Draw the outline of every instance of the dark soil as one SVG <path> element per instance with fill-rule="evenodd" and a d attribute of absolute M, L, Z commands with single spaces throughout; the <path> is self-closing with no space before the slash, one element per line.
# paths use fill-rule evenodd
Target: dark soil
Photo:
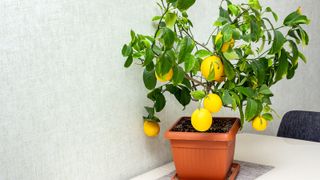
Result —
<path fill-rule="evenodd" d="M 212 124 L 208 131 L 202 132 L 200 132 L 194 129 L 191 123 L 191 122 L 190 118 L 185 118 L 181 120 L 171 129 L 171 131 L 180 132 L 190 132 L 209 133 L 227 133 L 231 128 L 235 121 L 236 120 L 232 118 L 214 119 Z"/>

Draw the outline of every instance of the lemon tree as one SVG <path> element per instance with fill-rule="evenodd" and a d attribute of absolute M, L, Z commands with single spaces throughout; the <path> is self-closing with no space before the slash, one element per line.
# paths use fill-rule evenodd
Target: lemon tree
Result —
<path fill-rule="evenodd" d="M 160 0 L 157 4 L 162 14 L 154 16 L 151 20 L 156 26 L 154 33 L 148 35 L 136 33 L 132 29 L 130 33 L 131 39 L 122 49 L 122 54 L 125 58 L 124 66 L 129 67 L 134 62 L 143 68 L 142 78 L 145 86 L 149 91 L 146 97 L 152 101 L 152 106 L 146 106 L 147 115 L 143 119 L 157 124 L 161 120 L 155 115 L 164 108 L 166 104 L 165 93 L 171 93 L 184 108 L 192 101 L 199 101 L 199 106 L 192 115 L 192 123 L 195 129 L 202 131 L 207 130 L 212 122 L 212 113 L 216 113 L 223 107 L 239 111 L 242 125 L 245 121 L 250 121 L 256 130 L 264 130 L 267 126 L 267 122 L 273 119 L 274 111 L 271 107 L 271 98 L 273 94 L 269 88 L 281 80 L 293 78 L 301 60 L 306 63 L 306 59 L 299 47 L 308 45 L 309 37 L 303 27 L 311 22 L 302 12 L 300 7 L 282 19 L 269 7 L 262 7 L 258 0 L 249 0 L 245 3 L 237 4 L 230 0 L 222 0 L 219 7 L 219 17 L 212 20 L 212 24 L 207 25 L 213 30 L 208 36 L 208 41 L 200 42 L 194 38 L 193 23 L 187 11 L 196 3 L 201 3 L 201 1 L 189 0 Z"/>

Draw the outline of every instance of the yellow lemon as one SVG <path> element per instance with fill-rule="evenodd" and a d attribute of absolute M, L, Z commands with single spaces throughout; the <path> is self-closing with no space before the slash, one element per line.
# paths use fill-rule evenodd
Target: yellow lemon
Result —
<path fill-rule="evenodd" d="M 196 109 L 192 114 L 191 119 L 191 123 L 194 128 L 198 131 L 207 131 L 211 126 L 213 120 L 211 114 L 207 109 L 202 108 L 200 109 Z"/>
<path fill-rule="evenodd" d="M 229 41 L 224 43 L 223 44 L 221 50 L 222 53 L 227 52 L 229 49 L 230 48 L 234 47 L 234 44 L 235 42 L 233 38 Z"/>
<path fill-rule="evenodd" d="M 257 116 L 257 118 L 256 116 L 252 122 L 252 127 L 257 131 L 263 131 L 267 128 L 267 124 L 268 124 L 266 119 L 265 119 L 261 116 Z"/>
<path fill-rule="evenodd" d="M 201 72 L 203 76 L 207 79 L 213 67 L 214 71 L 214 80 L 218 81 L 219 80 L 224 76 L 224 67 L 221 60 L 218 56 L 211 56 L 204 59 L 201 64 Z"/>
<path fill-rule="evenodd" d="M 222 101 L 219 95 L 215 94 L 209 94 L 204 98 L 203 105 L 204 103 L 204 108 L 208 110 L 212 113 L 214 113 L 219 112 L 222 106 Z"/>
<path fill-rule="evenodd" d="M 222 74 L 216 81 L 220 83 L 224 81 L 225 80 L 225 76 L 224 71 Z"/>
<path fill-rule="evenodd" d="M 228 51 L 230 47 L 231 48 L 235 46 L 234 45 L 235 42 L 233 38 L 231 38 L 231 40 L 227 42 L 223 43 L 222 48 L 221 46 L 221 51 L 222 53 Z M 217 44 L 217 43 L 223 36 L 221 32 L 221 30 L 216 36 L 215 40 L 215 44 Z"/>
<path fill-rule="evenodd" d="M 170 68 L 169 72 L 161 76 L 160 76 L 156 73 L 155 73 L 157 80 L 161 81 L 162 82 L 170 81 L 172 79 L 173 75 L 173 70 L 171 69 Z"/>
<path fill-rule="evenodd" d="M 160 128 L 159 124 L 157 122 L 145 120 L 144 123 L 144 132 L 147 136 L 152 137 L 157 136 L 159 134 Z"/>

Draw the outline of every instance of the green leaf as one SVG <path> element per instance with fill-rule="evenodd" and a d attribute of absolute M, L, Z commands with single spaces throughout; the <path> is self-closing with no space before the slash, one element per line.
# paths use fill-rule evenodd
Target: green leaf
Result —
<path fill-rule="evenodd" d="M 271 12 L 276 22 L 277 20 L 278 22 L 278 15 L 269 7 L 267 7 L 266 10 L 266 12 Z"/>
<path fill-rule="evenodd" d="M 241 101 L 240 103 L 240 98 L 236 93 L 232 92 L 230 92 L 230 93 L 232 97 L 232 106 L 233 110 L 236 110 L 237 105 L 240 105 Z"/>
<path fill-rule="evenodd" d="M 136 52 L 132 54 L 132 57 L 136 59 L 139 58 L 140 58 L 145 54 L 142 52 Z"/>
<path fill-rule="evenodd" d="M 299 52 L 299 55 L 300 59 L 304 61 L 304 63 L 307 63 L 307 60 L 303 53 Z"/>
<path fill-rule="evenodd" d="M 227 19 L 229 21 L 230 21 L 230 17 L 228 11 L 221 7 L 219 9 L 219 17 L 221 17 Z"/>
<path fill-rule="evenodd" d="M 295 39 L 296 43 L 299 44 L 300 44 L 300 39 L 298 35 L 295 33 L 300 29 L 294 30 L 296 29 L 290 29 L 287 34 L 289 36 Z"/>
<path fill-rule="evenodd" d="M 184 63 L 185 67 L 185 71 L 186 73 L 191 71 L 193 68 L 195 64 L 196 60 L 196 58 L 191 54 L 187 54 L 185 57 L 185 61 Z"/>
<path fill-rule="evenodd" d="M 135 33 L 132 29 L 130 32 L 131 40 L 133 43 L 135 40 Z"/>
<path fill-rule="evenodd" d="M 154 107 L 156 111 L 157 112 L 161 111 L 164 107 L 166 103 L 165 97 L 164 96 L 161 91 L 161 88 L 156 88 L 158 89 L 155 89 L 148 94 L 147 97 L 153 101 L 154 101 Z"/>
<path fill-rule="evenodd" d="M 239 59 L 239 55 L 233 50 L 225 52 L 223 54 L 227 60 L 232 60 Z"/>
<path fill-rule="evenodd" d="M 251 8 L 257 10 L 261 10 L 261 6 L 258 0 L 249 0 L 248 3 Z"/>
<path fill-rule="evenodd" d="M 299 56 L 299 53 L 298 48 L 294 41 L 290 40 L 289 41 L 292 52 L 292 55 L 291 62 L 294 66 L 297 65 Z"/>
<path fill-rule="evenodd" d="M 175 59 L 174 60 L 175 56 L 174 58 L 174 52 L 172 51 L 168 51 L 164 53 L 165 54 L 160 55 L 159 59 L 156 64 L 156 71 L 157 75 L 161 75 L 160 76 L 165 74 L 169 72 L 172 67 L 172 65 Z"/>
<path fill-rule="evenodd" d="M 238 28 L 234 28 L 236 29 L 233 29 L 232 38 L 235 40 L 239 40 L 241 37 L 241 32 Z"/>
<path fill-rule="evenodd" d="M 185 106 L 189 104 L 191 100 L 190 90 L 188 88 L 181 86 L 179 87 L 181 88 L 176 89 L 178 90 L 174 92 L 174 95 L 180 104 L 185 107 Z"/>
<path fill-rule="evenodd" d="M 221 97 L 223 104 L 226 105 L 232 104 L 233 100 L 233 99 L 230 95 L 228 90 L 224 90 Z"/>
<path fill-rule="evenodd" d="M 161 16 L 154 16 L 152 19 L 152 21 L 156 21 L 161 19 Z"/>
<path fill-rule="evenodd" d="M 147 65 L 145 67 L 147 71 L 150 71 L 154 69 L 154 63 L 152 61 Z"/>
<path fill-rule="evenodd" d="M 204 58 L 212 55 L 212 52 L 205 50 L 201 49 L 203 50 L 198 50 L 195 54 L 196 57 L 200 58 Z"/>
<path fill-rule="evenodd" d="M 182 68 L 178 66 L 175 66 L 173 69 L 173 75 L 172 80 L 175 85 L 177 85 L 181 83 L 183 81 L 185 72 L 184 72 Z"/>
<path fill-rule="evenodd" d="M 168 50 L 172 48 L 174 43 L 175 38 L 175 34 L 171 29 L 167 28 L 163 28 L 163 33 L 161 37 L 162 40 L 163 38 L 164 45 L 166 50 Z"/>
<path fill-rule="evenodd" d="M 154 54 L 152 50 L 149 48 L 147 48 L 145 52 L 145 59 L 143 65 L 143 66 L 147 66 L 151 61 L 152 63 L 153 57 L 154 59 Z"/>
<path fill-rule="evenodd" d="M 269 113 L 265 113 L 261 116 L 268 121 L 272 121 L 273 119 L 273 118 L 272 114 Z"/>
<path fill-rule="evenodd" d="M 233 15 L 237 16 L 239 14 L 239 10 L 238 7 L 232 4 L 230 4 L 229 3 L 228 8 Z"/>
<path fill-rule="evenodd" d="M 263 34 L 262 38 L 262 42 L 257 52 L 260 54 L 263 50 L 265 45 L 266 39 L 266 38 Z"/>
<path fill-rule="evenodd" d="M 181 11 L 184 11 L 191 7 L 195 2 L 197 0 L 177 0 L 177 6 L 176 4 L 177 8 Z"/>
<path fill-rule="evenodd" d="M 122 49 L 122 55 L 125 57 L 127 57 L 131 55 L 133 51 L 131 46 L 126 44 L 125 44 Z"/>
<path fill-rule="evenodd" d="M 272 93 L 268 86 L 264 84 L 260 87 L 259 92 L 260 93 L 266 95 L 272 95 Z"/>
<path fill-rule="evenodd" d="M 190 93 L 193 98 L 197 100 L 203 99 L 206 95 L 205 91 L 201 90 L 195 90 L 197 91 L 193 91 Z"/>
<path fill-rule="evenodd" d="M 264 58 L 262 58 L 258 60 L 253 60 L 251 64 L 251 66 L 253 70 L 255 75 L 256 75 L 258 82 L 258 84 L 263 84 L 265 82 L 266 76 L 266 70 L 268 67 L 268 60 Z"/>
<path fill-rule="evenodd" d="M 255 94 L 253 90 L 251 88 L 247 87 L 236 87 L 235 89 L 242 94 L 250 98 L 254 96 Z"/>
<path fill-rule="evenodd" d="M 185 57 L 186 55 L 191 53 L 195 46 L 194 41 L 189 37 L 184 37 L 179 43 L 178 48 L 179 46 L 179 56 L 178 54 L 179 63 L 183 62 L 185 61 Z"/>
<path fill-rule="evenodd" d="M 219 26 L 223 26 L 225 24 L 229 22 L 229 19 L 224 17 L 218 17 L 218 18 L 214 23 L 213 25 L 219 27 Z"/>
<path fill-rule="evenodd" d="M 303 45 L 308 45 L 309 41 L 309 38 L 307 32 L 306 34 L 306 30 L 305 32 L 300 26 L 297 30 L 298 36 L 299 36 L 301 40 Z"/>
<path fill-rule="evenodd" d="M 280 52 L 280 51 L 282 47 L 286 41 L 285 37 L 283 35 L 280 31 L 275 31 L 274 34 L 274 40 L 271 48 L 269 54 L 274 54 Z"/>
<path fill-rule="evenodd" d="M 294 11 L 285 18 L 283 24 L 286 26 L 295 26 L 301 24 L 309 24 L 310 22 L 310 20 L 304 15 L 299 14 L 298 12 Z"/>
<path fill-rule="evenodd" d="M 275 81 L 278 81 L 284 77 L 287 73 L 289 63 L 287 59 L 287 55 L 285 50 L 282 49 L 281 52 L 281 54 L 279 58 L 279 64 L 276 70 Z"/>
<path fill-rule="evenodd" d="M 250 24 L 250 28 L 251 34 L 250 33 L 251 39 L 254 42 L 258 41 L 261 33 L 261 24 L 260 22 L 255 19 L 257 18 L 251 18 Z"/>
<path fill-rule="evenodd" d="M 177 15 L 174 13 L 167 13 L 165 17 L 165 20 L 166 26 L 172 30 L 174 29 L 174 25 L 177 19 Z"/>
<path fill-rule="evenodd" d="M 159 112 L 165 107 L 166 101 L 164 95 L 161 93 L 159 93 L 156 99 L 154 106 L 156 111 Z"/>
<path fill-rule="evenodd" d="M 235 75 L 234 67 L 233 66 L 230 62 L 231 61 L 225 60 L 223 57 L 222 59 L 224 66 L 224 71 L 228 79 L 229 80 L 230 80 L 234 79 Z"/>
<path fill-rule="evenodd" d="M 254 118 L 258 113 L 258 102 L 256 100 L 249 98 L 247 99 L 247 103 L 245 111 L 245 118 L 248 120 L 250 120 Z"/>
<path fill-rule="evenodd" d="M 297 70 L 298 64 L 294 65 L 296 66 L 293 66 L 290 64 L 289 63 L 289 68 L 288 69 L 286 78 L 289 79 L 293 78 L 293 77 L 295 73 L 296 68 Z"/>
<path fill-rule="evenodd" d="M 155 70 L 149 71 L 148 71 L 145 69 L 143 73 L 143 81 L 145 85 L 146 88 L 150 90 L 155 88 L 157 81 L 156 77 L 155 76 Z"/>
<path fill-rule="evenodd" d="M 133 57 L 131 56 L 129 56 L 125 62 L 124 67 L 128 68 L 132 63 L 133 61 Z"/>
<path fill-rule="evenodd" d="M 145 121 L 156 122 L 160 122 L 160 119 L 158 117 L 154 116 L 150 117 L 150 116 L 145 117 L 147 116 L 143 116 L 143 120 Z"/>
<path fill-rule="evenodd" d="M 167 0 L 168 3 L 174 3 L 178 0 Z"/>
<path fill-rule="evenodd" d="M 149 116 L 150 117 L 154 116 L 154 108 L 152 107 L 148 107 L 146 106 L 144 107 L 147 112 L 148 112 Z"/>
<path fill-rule="evenodd" d="M 182 82 L 183 86 L 184 84 L 186 88 L 187 86 L 188 89 L 192 89 L 190 81 L 188 79 L 184 78 Z"/>
<path fill-rule="evenodd" d="M 233 33 L 235 28 L 233 28 L 235 27 L 231 25 L 227 25 L 225 26 L 224 26 L 222 30 L 223 38 L 222 37 L 223 41 L 223 42 L 227 42 L 231 40 L 232 38 Z"/>

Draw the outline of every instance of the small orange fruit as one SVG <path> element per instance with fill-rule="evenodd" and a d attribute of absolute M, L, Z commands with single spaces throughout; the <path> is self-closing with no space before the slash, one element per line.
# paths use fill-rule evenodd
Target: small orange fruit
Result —
<path fill-rule="evenodd" d="M 219 112 L 222 106 L 222 101 L 219 95 L 215 94 L 208 94 L 204 99 L 203 104 L 205 109 L 209 110 L 212 114 L 213 113 Z"/>
<path fill-rule="evenodd" d="M 211 114 L 207 109 L 203 108 L 200 108 L 202 109 L 196 109 L 192 114 L 191 119 L 191 123 L 194 128 L 198 131 L 206 131 L 211 127 L 213 119 L 212 121 L 212 117 Z"/>
<path fill-rule="evenodd" d="M 152 137 L 157 136 L 159 134 L 160 128 L 159 124 L 157 122 L 145 120 L 144 123 L 144 132 L 147 136 Z"/>
<path fill-rule="evenodd" d="M 171 68 L 168 73 L 167 73 L 163 75 L 161 75 L 161 76 L 156 73 L 155 73 L 157 80 L 161 81 L 159 82 L 163 82 L 170 81 L 172 79 L 173 75 L 173 69 Z"/>
<path fill-rule="evenodd" d="M 252 127 L 257 131 L 263 131 L 267 128 L 267 124 L 268 124 L 266 119 L 261 116 L 258 116 L 254 118 L 252 122 Z"/>
<path fill-rule="evenodd" d="M 203 76 L 204 76 L 207 80 L 209 76 L 211 71 L 214 70 L 214 80 L 216 81 L 221 80 L 222 76 L 224 76 L 224 66 L 221 60 L 218 56 L 211 56 L 206 58 L 202 61 L 200 69 Z"/>

